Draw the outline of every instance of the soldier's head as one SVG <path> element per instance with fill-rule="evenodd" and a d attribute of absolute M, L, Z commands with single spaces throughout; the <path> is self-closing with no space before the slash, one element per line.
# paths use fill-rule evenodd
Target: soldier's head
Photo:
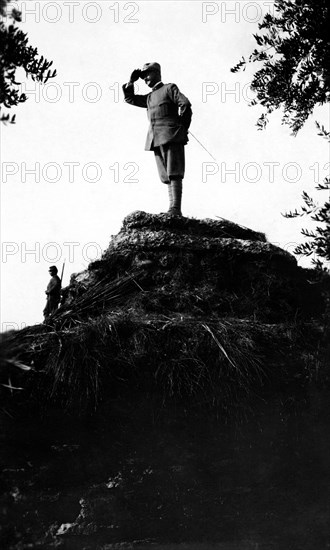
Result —
<path fill-rule="evenodd" d="M 146 63 L 143 67 L 141 71 L 141 77 L 145 82 L 148 86 L 152 88 L 155 84 L 161 80 L 161 68 L 158 62 L 153 62 L 151 63 Z"/>
<path fill-rule="evenodd" d="M 56 266 L 50 266 L 49 271 L 50 275 L 53 276 L 57 274 L 58 270 Z"/>

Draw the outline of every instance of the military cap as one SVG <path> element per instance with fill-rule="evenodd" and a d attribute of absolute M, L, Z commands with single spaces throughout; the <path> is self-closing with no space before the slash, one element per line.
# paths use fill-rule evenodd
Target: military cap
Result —
<path fill-rule="evenodd" d="M 147 63 L 143 65 L 141 72 L 141 76 L 143 77 L 150 72 L 154 71 L 155 72 L 161 72 L 161 67 L 159 63 L 155 62 L 150 62 L 152 63 Z"/>

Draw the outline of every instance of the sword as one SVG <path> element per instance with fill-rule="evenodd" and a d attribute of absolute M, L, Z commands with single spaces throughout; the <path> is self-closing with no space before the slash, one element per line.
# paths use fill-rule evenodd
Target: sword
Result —
<path fill-rule="evenodd" d="M 218 161 L 215 158 L 207 149 L 197 138 L 189 129 L 188 132 L 201 146 L 211 157 L 216 163 Z"/>

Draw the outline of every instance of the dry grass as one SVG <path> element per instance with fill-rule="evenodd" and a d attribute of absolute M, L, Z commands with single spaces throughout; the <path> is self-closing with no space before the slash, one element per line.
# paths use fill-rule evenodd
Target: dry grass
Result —
<path fill-rule="evenodd" d="M 105 270 L 99 270 L 100 280 L 94 275 L 85 288 L 73 284 L 72 291 L 77 294 L 48 319 L 47 323 L 3 335 L 0 372 L 1 394 L 5 400 L 19 393 L 22 399 L 54 404 L 81 413 L 95 409 L 110 396 L 144 393 L 160 396 L 162 400 L 179 399 L 188 404 L 214 407 L 227 413 L 261 392 L 264 385 L 275 384 L 313 379 L 313 353 L 308 343 L 318 341 L 320 335 L 311 336 L 312 331 L 292 319 L 297 306 L 285 297 L 291 292 L 283 284 L 284 278 L 269 275 L 267 269 L 262 276 L 254 264 L 244 262 L 236 276 L 213 254 L 211 264 L 206 256 L 182 252 L 179 263 L 177 254 L 152 254 L 150 270 L 136 268 L 110 279 Z M 272 325 L 276 298 L 279 305 L 279 316 Z M 282 295 L 277 292 L 277 285 L 285 287 Z M 307 356 L 309 367 L 304 366 Z"/>
<path fill-rule="evenodd" d="M 51 316 L 47 322 L 51 326 L 55 326 L 61 329 L 77 325 L 81 322 L 96 315 L 100 315 L 103 311 L 108 311 L 122 305 L 135 294 L 143 290 L 138 281 L 140 273 L 136 271 L 133 273 L 128 273 L 114 280 L 109 280 L 109 278 L 105 277 L 89 286 L 81 295 L 77 296 L 71 303 L 65 304 L 61 307 Z"/>
<path fill-rule="evenodd" d="M 107 395 L 133 391 L 150 391 L 160 394 L 163 399 L 176 398 L 191 400 L 195 403 L 207 403 L 227 409 L 240 397 L 254 391 L 264 378 L 264 374 L 256 345 L 251 336 L 249 325 L 234 320 L 200 319 L 178 316 L 168 317 L 146 316 L 133 319 L 122 313 L 114 313 L 83 321 L 76 322 L 75 327 L 58 329 L 47 327 L 34 327 L 29 336 L 25 328 L 24 343 L 16 353 L 16 360 L 25 362 L 29 367 L 33 364 L 33 376 L 32 393 L 43 397 L 45 402 L 59 403 L 63 407 L 84 411 L 88 408 L 95 409 Z"/>

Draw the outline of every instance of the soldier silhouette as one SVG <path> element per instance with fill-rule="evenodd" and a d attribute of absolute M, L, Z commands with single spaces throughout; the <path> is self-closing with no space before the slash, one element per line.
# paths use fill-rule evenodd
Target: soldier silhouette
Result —
<path fill-rule="evenodd" d="M 190 101 L 181 93 L 176 84 L 170 83 L 165 85 L 161 80 L 161 67 L 157 62 L 144 64 L 142 70 L 137 69 L 132 72 L 128 83 L 123 85 L 124 99 L 129 104 L 147 109 L 148 118 L 150 123 L 145 146 L 145 150 L 154 151 L 157 166 L 160 180 L 168 186 L 169 204 L 168 213 L 177 216 L 181 216 L 182 185 L 185 169 L 185 154 L 184 147 L 188 141 L 188 131 L 191 121 L 192 113 Z M 145 95 L 137 95 L 134 91 L 134 83 L 141 77 L 153 91 Z"/>
<path fill-rule="evenodd" d="M 45 292 L 47 296 L 47 300 L 46 305 L 43 311 L 43 313 L 45 320 L 53 313 L 57 310 L 60 301 L 61 293 L 61 279 L 57 276 L 58 270 L 56 266 L 50 266 L 49 271 L 51 278 L 48 284 Z"/>

